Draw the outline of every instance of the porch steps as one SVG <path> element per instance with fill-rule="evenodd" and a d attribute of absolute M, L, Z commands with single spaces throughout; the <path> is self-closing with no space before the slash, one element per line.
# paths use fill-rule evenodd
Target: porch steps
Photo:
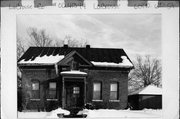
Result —
<path fill-rule="evenodd" d="M 86 118 L 88 116 L 86 115 L 77 115 L 77 113 L 81 110 L 83 109 L 81 108 L 71 108 L 66 110 L 70 111 L 70 115 L 64 115 L 63 118 Z"/>

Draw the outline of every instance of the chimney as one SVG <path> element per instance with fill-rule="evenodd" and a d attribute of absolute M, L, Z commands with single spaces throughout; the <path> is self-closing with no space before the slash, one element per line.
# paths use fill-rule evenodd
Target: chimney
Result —
<path fill-rule="evenodd" d="M 90 45 L 86 45 L 86 48 L 90 48 Z"/>
<path fill-rule="evenodd" d="M 64 44 L 63 48 L 64 46 L 64 48 L 68 48 L 68 44 Z"/>

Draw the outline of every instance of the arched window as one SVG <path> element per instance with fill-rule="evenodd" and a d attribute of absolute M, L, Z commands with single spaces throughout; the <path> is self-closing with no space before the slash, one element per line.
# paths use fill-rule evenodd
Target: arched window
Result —
<path fill-rule="evenodd" d="M 40 88 L 39 81 L 37 80 L 32 80 L 31 83 L 31 88 L 32 94 L 31 98 L 34 99 L 40 99 Z"/>

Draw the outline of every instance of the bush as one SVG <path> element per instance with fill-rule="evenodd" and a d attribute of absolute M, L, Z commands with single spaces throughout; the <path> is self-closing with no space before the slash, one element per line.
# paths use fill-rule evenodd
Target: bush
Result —
<path fill-rule="evenodd" d="M 94 105 L 91 103 L 86 103 L 85 105 L 85 109 L 95 109 L 95 105 Z"/>

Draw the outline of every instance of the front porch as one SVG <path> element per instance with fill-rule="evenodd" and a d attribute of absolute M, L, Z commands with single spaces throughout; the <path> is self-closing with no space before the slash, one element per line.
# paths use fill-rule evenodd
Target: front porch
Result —
<path fill-rule="evenodd" d="M 62 108 L 70 111 L 72 115 L 73 114 L 76 114 L 79 110 L 83 109 L 84 106 L 86 102 L 86 79 L 87 73 L 78 71 L 63 71 L 65 72 L 61 72 L 62 80 Z"/>

